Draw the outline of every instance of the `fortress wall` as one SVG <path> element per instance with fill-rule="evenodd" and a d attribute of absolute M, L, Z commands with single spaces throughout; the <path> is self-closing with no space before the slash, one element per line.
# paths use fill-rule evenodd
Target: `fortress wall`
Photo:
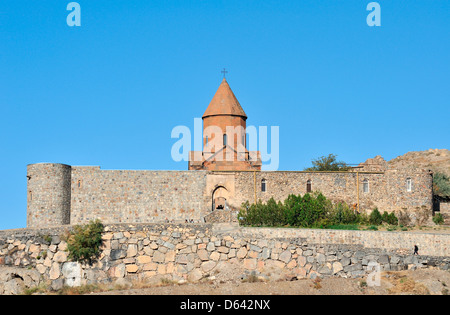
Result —
<path fill-rule="evenodd" d="M 228 205 L 237 210 L 244 201 L 254 202 L 259 199 L 265 202 L 272 197 L 282 202 L 291 194 L 305 194 L 307 190 L 307 183 L 310 179 L 312 191 L 321 191 L 326 197 L 336 201 L 343 201 L 350 205 L 360 204 L 360 210 L 371 210 L 376 207 L 381 211 L 406 212 L 414 225 L 426 213 L 431 220 L 432 208 L 432 177 L 429 172 L 389 170 L 383 173 L 329 172 L 295 172 L 283 171 L 279 172 L 173 171 L 156 171 L 102 170 L 98 167 L 73 167 L 61 164 L 34 164 L 28 166 L 28 192 L 27 227 L 42 227 L 66 224 L 83 224 L 97 218 L 106 223 L 131 223 L 182 222 L 188 221 L 203 222 L 205 216 L 209 215 L 213 209 L 213 199 L 224 197 Z M 412 192 L 406 192 L 406 178 L 412 179 Z M 369 192 L 364 192 L 364 179 L 369 181 Z M 266 179 L 266 192 L 261 192 L 261 182 Z"/>
<path fill-rule="evenodd" d="M 428 172 L 416 171 L 403 172 L 395 171 L 388 171 L 384 173 L 371 173 L 341 172 L 266 172 L 262 172 L 235 172 L 235 189 L 236 193 L 234 204 L 239 207 L 242 202 L 248 201 L 252 203 L 261 199 L 264 203 L 272 197 L 276 200 L 283 201 L 291 194 L 305 194 L 307 190 L 307 181 L 310 180 L 312 185 L 312 191 L 319 191 L 334 201 L 343 201 L 350 205 L 358 203 L 358 189 L 359 191 L 360 210 L 371 210 L 376 207 L 381 211 L 398 211 L 402 209 L 413 211 L 424 206 L 431 215 L 432 203 L 432 177 Z M 411 192 L 406 191 L 406 178 L 412 178 L 413 188 Z M 364 192 L 363 183 L 367 179 L 369 183 L 369 192 Z M 264 178 L 266 182 L 266 192 L 261 192 L 261 182 Z M 357 183 L 359 176 L 359 186 Z"/>
<path fill-rule="evenodd" d="M 73 167 L 72 172 L 71 213 L 71 224 L 81 224 L 97 218 L 106 223 L 117 223 L 128 222 L 132 223 L 149 222 L 163 222 L 167 219 L 176 222 L 183 222 L 187 219 L 197 222 L 206 214 L 205 210 L 211 210 L 206 204 L 205 188 L 206 184 L 206 172 L 174 171 L 140 171 L 118 170 L 101 170 L 97 167 Z"/>
<path fill-rule="evenodd" d="M 72 286 L 96 283 L 108 283 L 120 280 L 141 280 L 158 283 L 163 279 L 195 282 L 213 275 L 217 279 L 234 281 L 247 277 L 252 273 L 270 280 L 299 278 L 336 277 L 366 278 L 374 269 L 369 267 L 372 262 L 378 264 L 381 270 L 399 270 L 423 268 L 437 268 L 445 270 L 450 269 L 450 238 L 448 234 L 326 230 L 259 228 L 223 228 L 217 225 L 201 224 L 117 224 L 106 226 L 102 237 L 103 245 L 99 259 L 91 265 L 68 261 L 67 243 L 61 237 L 70 227 L 0 231 L 0 274 L 6 274 L 6 280 L 0 284 L 0 294 L 10 294 L 4 291 L 12 286 L 7 285 L 9 280 L 17 282 L 20 276 L 24 286 L 37 286 L 43 282 L 56 291 L 65 285 Z M 414 244 L 418 244 L 420 256 L 412 255 Z"/>
<path fill-rule="evenodd" d="M 27 165 L 27 226 L 31 227 L 52 226 L 56 225 L 69 224 L 70 216 L 71 198 L 70 194 L 71 176 L 71 167 L 63 164 L 47 163 Z"/>

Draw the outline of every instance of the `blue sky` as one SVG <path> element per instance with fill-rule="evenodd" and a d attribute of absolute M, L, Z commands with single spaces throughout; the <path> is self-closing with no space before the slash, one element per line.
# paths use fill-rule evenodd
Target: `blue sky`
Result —
<path fill-rule="evenodd" d="M 68 1 L 0 0 L 0 229 L 26 227 L 26 164 L 51 162 L 75 165 L 99 165 L 104 169 L 136 169 L 187 170 L 187 162 L 173 162 L 170 149 L 176 140 L 170 138 L 174 126 L 185 125 L 193 129 L 194 117 L 201 117 L 221 82 L 221 70 L 226 66 L 228 82 L 247 114 L 249 126 L 280 126 L 280 170 L 302 170 L 310 165 L 313 158 L 332 153 L 348 163 L 359 163 L 380 154 L 388 160 L 410 151 L 449 148 L 450 62 L 450 1 L 378 1 L 381 7 L 381 27 L 369 27 L 366 23 L 368 0 L 324 0 L 268 1 L 264 0 L 190 1 L 186 0 L 146 1 L 78 1 L 81 7 L 81 27 L 69 27 L 66 23 Z"/>

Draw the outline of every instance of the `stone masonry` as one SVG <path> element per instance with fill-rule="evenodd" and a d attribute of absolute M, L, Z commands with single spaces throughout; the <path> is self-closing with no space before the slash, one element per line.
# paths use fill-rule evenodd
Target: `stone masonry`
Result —
<path fill-rule="evenodd" d="M 231 211 L 237 211 L 243 202 L 267 201 L 272 197 L 282 202 L 291 194 L 306 194 L 309 181 L 312 191 L 319 191 L 335 202 L 343 201 L 353 206 L 359 203 L 361 211 L 369 211 L 376 207 L 382 212 L 406 212 L 413 216 L 418 211 L 425 211 L 431 217 L 433 204 L 432 189 L 432 177 L 430 172 L 419 170 L 410 171 L 388 170 L 381 172 L 305 172 L 283 171 L 276 172 L 254 171 L 148 171 L 102 170 L 98 167 L 82 167 L 57 164 L 34 164 L 28 166 L 28 192 L 27 227 L 45 227 L 68 224 L 83 224 L 97 218 L 106 223 L 161 223 L 165 222 L 182 223 L 189 222 L 204 223 L 219 204 Z M 412 190 L 407 192 L 406 181 L 409 177 L 412 181 Z M 368 182 L 368 191 L 364 191 L 364 181 Z M 266 190 L 262 190 L 261 184 L 264 179 Z"/>
<path fill-rule="evenodd" d="M 139 281 L 158 282 L 164 279 L 177 282 L 196 282 L 203 279 L 240 280 L 252 275 L 269 280 L 300 278 L 346 277 L 363 278 L 373 271 L 368 264 L 377 262 L 382 270 L 398 270 L 422 268 L 436 268 L 448 270 L 450 265 L 450 243 L 448 235 L 433 234 L 293 229 L 223 228 L 219 225 L 201 224 L 142 224 L 130 225 L 106 225 L 100 259 L 91 265 L 68 261 L 67 244 L 60 238 L 70 227 L 0 231 L 0 294 L 18 294 L 25 288 L 44 284 L 51 289 L 58 290 L 65 286 L 78 286 L 86 284 Z M 412 247 L 420 241 L 420 256 L 412 256 Z"/>

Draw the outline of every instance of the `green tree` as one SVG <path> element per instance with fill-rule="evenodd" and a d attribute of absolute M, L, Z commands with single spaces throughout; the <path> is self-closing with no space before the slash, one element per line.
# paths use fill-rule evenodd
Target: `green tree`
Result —
<path fill-rule="evenodd" d="M 445 174 L 438 172 L 436 172 L 433 176 L 433 188 L 434 194 L 439 196 L 442 197 L 450 197 L 450 178 Z"/>
<path fill-rule="evenodd" d="M 337 155 L 331 154 L 327 155 L 329 156 L 323 156 L 319 158 L 312 160 L 312 164 L 313 166 L 309 168 L 305 168 L 305 171 L 346 171 L 350 169 L 350 168 L 345 162 L 341 161 L 337 161 Z"/>
<path fill-rule="evenodd" d="M 99 257 L 100 253 L 100 248 L 103 242 L 102 239 L 102 234 L 104 230 L 104 227 L 100 220 L 97 220 L 89 222 L 91 223 L 82 226 L 78 225 L 74 227 L 72 232 L 70 232 L 66 235 L 65 239 L 68 245 L 69 259 L 74 261 L 91 263 Z"/>

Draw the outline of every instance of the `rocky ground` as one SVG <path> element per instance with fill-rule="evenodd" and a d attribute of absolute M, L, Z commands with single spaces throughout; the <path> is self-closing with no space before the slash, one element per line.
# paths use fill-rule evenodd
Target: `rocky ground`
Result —
<path fill-rule="evenodd" d="M 224 281 L 213 276 L 202 280 L 197 283 L 182 282 L 178 283 L 161 278 L 156 282 L 117 282 L 113 284 L 96 286 L 83 286 L 76 288 L 66 288 L 57 292 L 48 290 L 44 287 L 33 290 L 29 290 L 21 294 L 54 295 L 77 295 L 81 294 L 94 295 L 215 295 L 219 296 L 242 295 L 448 295 L 450 284 L 450 271 L 427 269 L 390 272 L 382 272 L 380 286 L 371 286 L 367 278 L 348 279 L 344 278 L 306 279 L 285 279 L 277 281 L 264 281 L 257 278 L 232 281 Z M 19 275 L 26 280 L 26 273 Z"/>
<path fill-rule="evenodd" d="M 209 280 L 196 284 L 180 284 L 162 283 L 145 288 L 135 288 L 93 293 L 89 292 L 85 294 L 119 295 L 447 295 L 450 287 L 450 271 L 428 270 L 423 270 L 392 272 L 382 272 L 380 286 L 369 287 L 366 279 L 361 278 L 357 279 L 331 278 L 316 280 L 307 279 L 288 281 L 273 281 L 267 282 L 255 280 L 254 282 L 224 282 Z"/>
<path fill-rule="evenodd" d="M 446 174 L 448 176 L 450 176 L 450 151 L 446 149 L 431 149 L 426 151 L 409 152 L 403 155 L 389 161 L 389 167 L 395 169 L 407 167 L 413 167 L 426 169 L 430 169 L 434 172 L 438 172 Z"/>

